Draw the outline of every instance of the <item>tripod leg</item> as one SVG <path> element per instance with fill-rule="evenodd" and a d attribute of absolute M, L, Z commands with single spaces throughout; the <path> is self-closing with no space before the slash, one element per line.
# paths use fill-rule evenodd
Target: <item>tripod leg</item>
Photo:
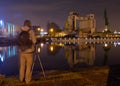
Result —
<path fill-rule="evenodd" d="M 45 73 L 41 60 L 39 55 L 38 58 L 42 71 L 45 78 Z"/>
<path fill-rule="evenodd" d="M 33 62 L 31 70 L 31 76 L 32 74 L 35 63 L 36 59 L 36 55 L 34 55 L 33 60 Z"/>

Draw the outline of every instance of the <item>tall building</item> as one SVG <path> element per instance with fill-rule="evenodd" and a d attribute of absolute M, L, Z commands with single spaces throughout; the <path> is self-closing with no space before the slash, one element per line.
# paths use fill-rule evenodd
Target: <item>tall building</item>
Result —
<path fill-rule="evenodd" d="M 96 26 L 96 21 L 94 15 L 95 14 L 89 14 L 84 17 L 80 16 L 78 13 L 70 12 L 69 17 L 68 15 L 68 19 L 66 25 L 67 23 L 66 27 L 67 25 L 66 32 L 67 30 L 68 34 L 74 32 L 72 31 L 77 31 L 75 30 L 79 31 L 79 35 L 81 35 L 85 33 L 87 33 L 91 34 L 95 32 Z"/>
<path fill-rule="evenodd" d="M 21 28 L 17 25 L 7 22 L 6 22 L 2 20 L 0 20 L 0 37 L 4 37 L 13 38 L 17 37 L 18 33 L 20 29 Z"/>
<path fill-rule="evenodd" d="M 96 22 L 94 16 L 94 14 L 88 14 L 88 15 L 84 17 L 80 17 L 79 19 L 80 21 L 79 25 L 79 29 L 84 32 L 90 33 L 94 33 L 95 31 L 96 26 Z"/>

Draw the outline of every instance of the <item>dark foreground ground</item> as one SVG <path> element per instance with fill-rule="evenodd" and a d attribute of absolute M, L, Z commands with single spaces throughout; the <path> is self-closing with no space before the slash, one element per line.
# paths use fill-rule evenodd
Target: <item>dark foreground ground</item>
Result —
<path fill-rule="evenodd" d="M 0 86 L 120 86 L 120 67 L 118 66 L 112 66 L 110 67 L 100 67 L 84 68 L 76 69 L 68 71 L 59 70 L 45 71 L 46 77 L 43 77 L 42 73 L 37 74 L 37 76 L 34 76 L 32 81 L 28 84 L 27 85 L 24 83 L 20 83 L 18 79 L 19 78 L 14 76 L 8 77 L 6 77 L 1 75 L 0 80 Z"/>

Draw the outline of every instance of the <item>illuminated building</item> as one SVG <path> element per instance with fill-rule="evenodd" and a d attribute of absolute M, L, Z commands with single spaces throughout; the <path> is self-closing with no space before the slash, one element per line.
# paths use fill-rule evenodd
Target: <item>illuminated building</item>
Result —
<path fill-rule="evenodd" d="M 32 28 L 34 31 L 37 38 L 41 37 L 47 34 L 49 33 L 45 32 L 43 28 L 40 27 L 42 26 L 32 26 Z"/>
<path fill-rule="evenodd" d="M 66 24 L 67 28 L 66 29 L 68 33 L 70 33 L 76 31 L 76 30 L 79 31 L 79 35 L 81 35 L 81 33 L 90 33 L 91 34 L 95 32 L 96 26 L 96 21 L 94 17 L 94 14 L 89 14 L 84 17 L 78 15 L 78 13 L 70 12 L 69 16 L 68 17 L 67 23 Z"/>
<path fill-rule="evenodd" d="M 2 21 L 4 20 L 0 20 L 0 37 L 4 37 L 13 38 L 17 37 L 20 27 L 14 24 L 13 24 L 6 22 Z"/>

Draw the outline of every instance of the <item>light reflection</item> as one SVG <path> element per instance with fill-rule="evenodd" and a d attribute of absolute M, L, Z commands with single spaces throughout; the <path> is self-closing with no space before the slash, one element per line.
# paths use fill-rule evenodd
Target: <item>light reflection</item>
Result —
<path fill-rule="evenodd" d="M 44 43 L 41 43 L 40 46 L 43 47 L 44 45 Z"/>
<path fill-rule="evenodd" d="M 114 46 L 117 47 L 117 42 L 114 42 Z"/>
<path fill-rule="evenodd" d="M 0 60 L 3 62 L 8 58 L 17 54 L 17 47 L 15 46 L 8 46 L 4 47 L 0 47 Z"/>
<path fill-rule="evenodd" d="M 39 54 L 40 52 L 40 47 L 38 47 L 38 49 L 37 50 Z"/>
<path fill-rule="evenodd" d="M 53 55 L 57 54 L 60 50 L 62 47 L 58 44 L 49 44 L 48 49 L 48 54 Z"/>
<path fill-rule="evenodd" d="M 58 45 L 63 47 L 65 45 L 62 43 L 58 43 L 60 44 Z"/>
<path fill-rule="evenodd" d="M 52 45 L 50 47 L 50 51 L 53 51 L 54 49 Z"/>
<path fill-rule="evenodd" d="M 3 63 L 3 58 L 1 54 L 0 53 L 0 58 Z"/>
<path fill-rule="evenodd" d="M 108 44 L 106 43 L 103 45 L 106 47 L 108 47 Z"/>
<path fill-rule="evenodd" d="M 120 42 L 115 42 L 113 43 L 115 47 L 120 45 Z"/>
<path fill-rule="evenodd" d="M 111 46 L 112 45 L 105 43 L 103 47 L 104 52 L 104 56 L 103 65 L 106 65 L 108 63 L 108 59 L 110 48 L 111 50 Z"/>

